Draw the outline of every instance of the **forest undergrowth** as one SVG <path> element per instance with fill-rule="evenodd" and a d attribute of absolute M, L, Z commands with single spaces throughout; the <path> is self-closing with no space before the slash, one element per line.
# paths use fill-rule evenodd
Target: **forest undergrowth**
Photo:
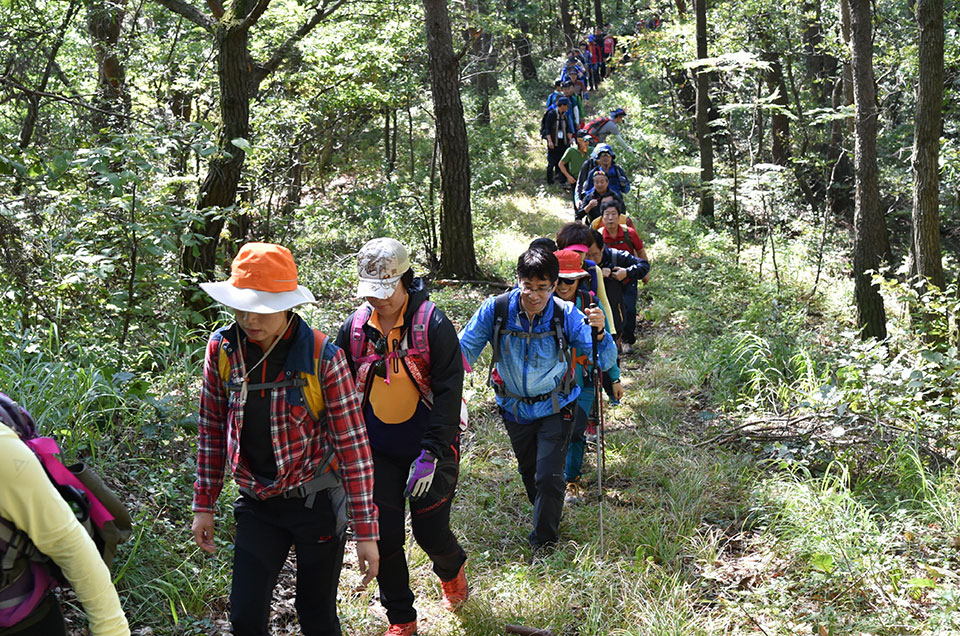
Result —
<path fill-rule="evenodd" d="M 901 325 L 886 344 L 860 344 L 848 320 L 851 285 L 841 239 L 824 241 L 823 267 L 816 273 L 821 236 L 781 223 L 769 233 L 755 220 L 740 251 L 722 219 L 714 230 L 698 224 L 683 171 L 688 141 L 671 134 L 671 106 L 657 89 L 658 61 L 652 55 L 619 72 L 595 98 L 597 112 L 621 105 L 631 114 L 625 132 L 639 154 L 618 156 L 635 183 L 627 202 L 654 265 L 651 282 L 641 293 L 641 326 L 636 354 L 623 358 L 626 396 L 620 406 L 608 407 L 601 546 L 594 449 L 588 447 L 584 503 L 566 508 L 556 551 L 534 557 L 525 540 L 531 512 L 486 380 L 487 350 L 466 385 L 471 421 L 465 440 L 452 525 L 468 554 L 471 599 L 456 616 L 441 611 L 439 583 L 417 546 L 407 548 L 422 635 L 501 635 L 508 622 L 547 628 L 559 636 L 773 634 L 954 634 L 960 632 L 960 493 L 953 469 L 957 436 L 930 434 L 925 425 L 936 422 L 956 431 L 952 377 L 960 365 L 956 347 L 933 347 Z M 189 533 L 201 333 L 166 333 L 151 352 L 156 373 L 132 373 L 122 364 L 109 368 L 52 329 L 32 332 L 0 362 L 0 383 L 32 398 L 38 420 L 63 440 L 66 455 L 91 457 L 123 494 L 136 514 L 136 536 L 120 552 L 114 576 L 135 634 L 219 634 L 227 631 L 234 486 L 228 484 L 220 499 L 215 556 L 201 554 Z M 562 193 L 542 186 L 543 152 L 534 135 L 546 86 L 503 86 L 493 105 L 495 123 L 471 138 L 478 254 L 488 276 L 509 281 L 516 257 L 533 237 L 550 235 L 572 215 Z M 306 282 L 323 302 L 305 312 L 310 323 L 332 334 L 355 303 L 352 252 L 366 237 L 391 231 L 409 242 L 424 264 L 423 218 L 379 215 L 365 204 L 373 194 L 358 189 L 336 193 L 303 208 L 291 238 Z M 360 577 L 349 547 L 339 595 L 344 634 L 374 636 L 387 627 L 374 587 L 355 592 Z M 460 327 L 494 287 L 436 286 L 432 297 Z M 297 634 L 292 565 L 288 563 L 275 594 L 272 626 L 276 634 Z M 774 199 L 786 218 L 795 198 L 784 181 Z M 910 291 L 890 283 L 885 294 L 909 308 Z M 402 196 L 404 186 L 388 181 L 377 186 Z M 928 299 L 928 306 L 949 309 L 947 299 Z M 81 624 L 75 601 L 69 618 Z"/>

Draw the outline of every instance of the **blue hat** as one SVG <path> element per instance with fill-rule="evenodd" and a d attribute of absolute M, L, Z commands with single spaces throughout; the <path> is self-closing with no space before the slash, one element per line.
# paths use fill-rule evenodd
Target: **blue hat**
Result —
<path fill-rule="evenodd" d="M 562 105 L 567 105 L 568 107 L 571 103 L 570 100 L 566 97 L 562 97 L 558 98 L 556 103 L 558 107 Z"/>
<path fill-rule="evenodd" d="M 595 41 L 595 35 L 591 34 L 589 34 L 588 37 L 588 41 L 591 42 Z"/>
<path fill-rule="evenodd" d="M 592 154 L 592 158 L 597 159 L 601 153 L 605 153 L 610 154 L 611 158 L 615 159 L 615 154 L 612 148 L 609 144 L 603 143 L 596 146 Z"/>
<path fill-rule="evenodd" d="M 621 116 L 625 117 L 627 115 L 626 114 L 625 110 L 621 108 L 618 108 L 610 112 L 610 118 L 613 119 Z"/>

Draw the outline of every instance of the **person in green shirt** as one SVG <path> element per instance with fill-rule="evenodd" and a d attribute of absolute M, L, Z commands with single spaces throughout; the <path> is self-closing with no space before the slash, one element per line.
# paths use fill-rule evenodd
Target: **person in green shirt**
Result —
<path fill-rule="evenodd" d="M 576 135 L 576 145 L 568 148 L 562 156 L 558 167 L 567 182 L 565 188 L 572 193 L 577 182 L 577 177 L 583 164 L 590 155 L 591 149 L 588 142 L 593 138 L 584 130 L 579 130 Z"/>

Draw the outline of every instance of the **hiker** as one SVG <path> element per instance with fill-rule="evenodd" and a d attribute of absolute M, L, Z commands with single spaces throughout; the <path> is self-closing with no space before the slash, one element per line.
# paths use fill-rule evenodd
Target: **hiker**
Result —
<path fill-rule="evenodd" d="M 601 203 L 601 211 L 600 224 L 593 228 L 600 231 L 603 239 L 603 245 L 616 249 L 620 249 L 645 260 L 649 260 L 646 254 L 644 244 L 633 226 L 632 221 L 621 212 L 618 204 L 611 198 L 605 198 Z M 642 282 L 648 283 L 649 275 Z"/>
<path fill-rule="evenodd" d="M 603 275 L 597 263 L 586 259 L 586 255 L 593 240 L 593 235 L 587 226 L 578 222 L 568 222 L 559 229 L 556 236 L 556 245 L 558 249 L 566 249 L 573 250 L 580 254 L 583 269 L 589 274 L 590 278 L 583 281 L 583 287 L 597 297 L 599 307 L 603 310 L 605 318 L 605 328 L 611 335 L 616 336 L 616 325 L 613 314 L 613 307 L 602 283 Z"/>
<path fill-rule="evenodd" d="M 590 223 L 595 219 L 599 217 L 601 212 L 600 203 L 603 198 L 613 197 L 619 206 L 623 206 L 623 200 L 619 193 L 613 191 L 610 186 L 610 180 L 605 172 L 601 171 L 592 174 L 592 187 L 586 190 L 584 193 L 581 205 L 575 212 L 575 218 L 577 221 L 584 219 L 586 223 Z"/>
<path fill-rule="evenodd" d="M 582 390 L 578 398 L 571 438 L 564 464 L 565 504 L 573 504 L 582 501 L 580 483 L 585 447 L 584 435 L 595 396 L 595 390 L 590 373 L 592 366 L 592 350 L 580 351 L 574 349 L 572 353 L 576 381 Z M 559 250 L 553 253 L 558 258 L 559 272 L 555 295 L 565 301 L 572 302 L 581 311 L 595 301 L 595 297 L 578 286 L 579 281 L 589 275 L 582 267 L 582 255 L 572 250 Z M 616 398 L 619 402 L 623 395 L 619 366 L 615 364 L 608 371 Z"/>
<path fill-rule="evenodd" d="M 296 547 L 297 565 L 296 611 L 305 636 L 337 636 L 341 634 L 336 604 L 349 510 L 364 587 L 378 574 L 378 514 L 373 503 L 373 464 L 357 392 L 343 351 L 293 312 L 296 307 L 315 302 L 311 292 L 298 284 L 298 271 L 291 252 L 282 246 L 264 243 L 247 243 L 238 251 L 228 280 L 199 285 L 216 301 L 233 310 L 235 322 L 212 333 L 207 346 L 200 403 L 197 479 L 194 488 L 192 529 L 196 543 L 207 552 L 214 553 L 214 506 L 222 488 L 227 461 L 241 494 L 233 505 L 236 526 L 230 618 L 235 636 L 267 636 L 272 591 L 292 545 Z"/>
<path fill-rule="evenodd" d="M 602 53 L 600 44 L 596 39 L 596 35 L 588 34 L 586 49 L 589 58 L 587 61 L 587 79 L 590 90 L 598 90 L 600 79 L 599 72 L 600 64 L 602 57 Z"/>
<path fill-rule="evenodd" d="M 464 369 L 458 336 L 450 320 L 428 300 L 428 291 L 422 279 L 414 276 L 406 248 L 393 238 L 379 238 L 368 242 L 358 253 L 358 297 L 365 298 L 363 305 L 345 320 L 335 341 L 345 352 L 355 379 L 373 455 L 374 469 L 374 500 L 379 512 L 380 542 L 379 593 L 390 624 L 385 636 L 410 636 L 417 632 L 417 618 L 404 551 L 405 535 L 405 498 L 409 498 L 413 537 L 430 559 L 441 584 L 444 608 L 455 612 L 467 598 L 466 555 L 449 527 L 450 512 L 459 474 L 461 403 Z"/>
<path fill-rule="evenodd" d="M 609 368 L 615 361 L 616 349 L 612 338 L 603 331 L 604 313 L 598 308 L 588 308 L 585 313 L 553 297 L 559 269 L 557 258 L 550 252 L 532 248 L 519 256 L 517 266 L 518 288 L 484 302 L 460 333 L 461 346 L 468 362 L 473 365 L 488 342 L 494 347 L 488 381 L 495 391 L 497 404 L 511 442 L 528 499 L 533 505 L 533 528 L 527 537 L 532 549 L 538 550 L 556 543 L 564 496 L 563 466 L 573 424 L 574 403 L 580 392 L 570 372 L 570 349 L 592 350 L 591 327 L 597 327 L 600 367 Z"/>
<path fill-rule="evenodd" d="M 602 40 L 602 57 L 605 68 L 604 77 L 610 76 L 615 68 L 614 61 L 617 40 L 610 32 L 612 29 L 612 25 L 608 24 L 605 26 L 606 32 Z"/>
<path fill-rule="evenodd" d="M 599 208 L 601 212 L 608 207 L 612 206 L 617 208 L 619 212 L 617 223 L 636 230 L 633 220 L 625 214 L 624 203 L 620 196 L 608 191 L 608 193 L 601 198 Z M 590 224 L 591 229 L 601 230 L 603 226 L 602 217 L 597 217 Z"/>
<path fill-rule="evenodd" d="M 87 616 L 92 636 L 129 636 L 130 631 L 108 568 L 91 536 L 78 520 L 76 514 L 52 482 L 34 451 L 23 442 L 18 432 L 17 421 L 31 416 L 5 395 L 0 395 L 0 531 L 0 557 L 31 553 L 21 559 L 3 560 L 2 585 L 0 589 L 0 635 L 37 636 L 66 636 L 67 630 L 57 597 L 51 591 L 57 584 L 56 577 L 39 556 L 44 556 L 59 569 L 64 580 L 72 586 Z"/>
<path fill-rule="evenodd" d="M 570 131 L 579 131 L 585 122 L 584 100 L 581 91 L 583 84 L 579 80 L 575 83 L 571 81 L 564 82 L 561 88 L 564 94 L 570 101 L 571 105 L 568 111 L 568 117 L 570 121 Z"/>
<path fill-rule="evenodd" d="M 556 101 L 561 97 L 565 96 L 565 92 L 562 89 L 562 83 L 559 79 L 554 82 L 554 90 L 548 97 L 545 104 L 545 108 L 549 109 L 556 106 Z"/>
<path fill-rule="evenodd" d="M 589 125 L 583 129 L 590 134 L 595 144 L 590 156 L 583 164 L 577 178 L 577 184 L 576 189 L 577 195 L 576 200 L 583 203 L 586 191 L 594 186 L 591 177 L 597 167 L 603 165 L 606 171 L 609 170 L 615 160 L 615 154 L 612 148 L 609 144 L 597 142 L 591 133 L 590 133 Z M 622 171 L 617 171 L 618 180 Z M 622 172 L 624 179 L 626 179 L 626 173 Z M 629 190 L 629 181 L 627 185 Z"/>
<path fill-rule="evenodd" d="M 609 113 L 609 117 L 599 117 L 586 124 L 585 128 L 597 139 L 599 144 L 604 144 L 609 136 L 614 136 L 632 155 L 637 153 L 626 141 L 623 137 L 619 128 L 626 116 L 626 111 L 622 108 L 617 108 Z"/>
<path fill-rule="evenodd" d="M 556 107 L 547 109 L 541 121 L 541 137 L 547 141 L 547 158 L 546 181 L 547 185 L 553 185 L 555 173 L 559 176 L 560 171 L 557 167 L 564 153 L 573 139 L 573 132 L 570 128 L 566 113 L 570 106 L 570 100 L 565 97 L 559 97 Z"/>
<path fill-rule="evenodd" d="M 590 152 L 589 144 L 590 138 L 589 134 L 584 130 L 580 130 L 575 134 L 576 144 L 567 148 L 559 161 L 558 168 L 561 173 L 566 179 L 567 183 L 565 189 L 573 192 L 577 182 L 575 175 L 579 174 L 579 170 L 588 157 Z"/>
<path fill-rule="evenodd" d="M 615 163 L 615 155 L 609 144 L 598 144 L 594 153 L 596 155 L 597 165 L 587 174 L 584 185 L 584 189 L 588 190 L 593 187 L 593 181 L 594 177 L 597 173 L 602 172 L 606 174 L 609 180 L 609 189 L 622 197 L 630 191 L 630 183 L 625 171 L 619 165 Z"/>
<path fill-rule="evenodd" d="M 633 255 L 626 251 L 605 246 L 601 233 L 592 229 L 593 237 L 586 257 L 597 262 L 601 269 L 608 293 L 612 287 L 620 287 L 618 291 L 622 304 L 622 327 L 618 328 L 619 341 L 625 354 L 632 353 L 635 342 L 636 316 L 636 307 L 638 298 L 637 281 L 647 279 L 651 267 L 647 259 Z"/>

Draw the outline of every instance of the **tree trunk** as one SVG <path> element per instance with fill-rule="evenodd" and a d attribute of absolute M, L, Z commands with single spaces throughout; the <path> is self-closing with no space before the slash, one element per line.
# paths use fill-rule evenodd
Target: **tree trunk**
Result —
<path fill-rule="evenodd" d="M 885 314 L 882 296 L 867 271 L 877 271 L 880 265 L 886 231 L 883 215 L 879 207 L 878 169 L 876 144 L 878 124 L 872 56 L 872 28 L 870 0 L 849 0 L 850 14 L 852 71 L 855 106 L 855 172 L 856 176 L 854 257 L 855 299 L 858 323 L 863 338 L 875 337 L 881 339 L 886 337 Z"/>
<path fill-rule="evenodd" d="M 249 28 L 238 28 L 237 22 L 216 25 L 218 73 L 220 96 L 220 110 L 222 125 L 219 137 L 219 151 L 210 162 L 207 174 L 200 187 L 196 208 L 201 212 L 202 218 L 194 222 L 191 227 L 196 244 L 185 246 L 181 259 L 182 273 L 188 277 L 184 299 L 191 308 L 198 311 L 210 302 L 196 291 L 198 282 L 212 279 L 217 261 L 219 238 L 225 222 L 222 210 L 235 204 L 245 152 L 231 143 L 235 138 L 250 139 L 249 111 L 252 65 L 248 50 Z M 234 5 L 235 16 L 247 16 L 257 0 L 237 0 Z"/>
<path fill-rule="evenodd" d="M 570 9 L 569 0 L 559 0 L 562 28 L 566 47 L 572 46 L 575 41 L 574 31 Z"/>
<path fill-rule="evenodd" d="M 525 6 L 521 6 L 519 13 L 514 0 L 509 0 L 505 3 L 508 14 L 512 17 L 512 21 L 518 32 L 512 39 L 513 45 L 520 63 L 521 74 L 524 81 L 537 80 L 536 66 L 532 58 L 529 31 L 529 23 L 526 16 L 521 12 L 525 11 Z"/>
<path fill-rule="evenodd" d="M 87 27 L 93 42 L 93 46 L 98 68 L 97 90 L 95 104 L 99 110 L 95 112 L 92 121 L 94 130 L 104 142 L 110 131 L 120 132 L 125 130 L 131 103 L 125 80 L 125 69 L 122 63 L 117 49 L 125 8 L 126 0 L 86 0 L 87 10 Z"/>
<path fill-rule="evenodd" d="M 490 104 L 490 97 L 497 87 L 496 71 L 497 57 L 493 35 L 490 30 L 485 29 L 473 41 L 473 52 L 477 65 L 477 70 L 474 75 L 474 85 L 480 100 L 479 108 L 477 114 L 477 123 L 485 126 L 491 123 Z M 489 10 L 486 0 L 476 0 L 476 8 L 482 22 L 486 21 Z"/>
<path fill-rule="evenodd" d="M 603 28 L 604 22 L 602 7 L 602 0 L 594 0 L 593 3 L 594 7 L 594 11 L 596 22 L 596 26 L 599 28 Z"/>
<path fill-rule="evenodd" d="M 441 275 L 452 278 L 474 278 L 478 273 L 473 238 L 470 193 L 470 166 L 467 134 L 459 88 L 458 63 L 453 50 L 448 11 L 444 0 L 423 0 L 429 66 L 438 138 L 442 159 L 441 182 L 442 197 L 441 212 Z"/>
<path fill-rule="evenodd" d="M 678 15 L 681 19 L 685 17 L 687 9 L 687 5 L 685 0 L 675 0 L 675 5 L 677 9 Z"/>
<path fill-rule="evenodd" d="M 714 177 L 713 170 L 713 150 L 712 141 L 708 124 L 709 102 L 709 73 L 701 67 L 696 72 L 697 101 L 696 106 L 696 130 L 700 153 L 701 179 L 701 192 L 698 216 L 712 225 L 714 217 L 714 201 L 712 183 Z M 697 56 L 700 61 L 708 57 L 707 41 L 706 0 L 695 0 Z"/>
<path fill-rule="evenodd" d="M 916 17 L 919 28 L 919 62 L 916 98 L 915 133 L 913 152 L 913 199 L 912 218 L 913 222 L 912 261 L 918 275 L 940 289 L 944 289 L 944 275 L 941 258 L 939 220 L 939 148 L 942 120 L 944 61 L 944 41 L 943 0 L 916 0 Z"/>
<path fill-rule="evenodd" d="M 775 107 L 771 112 L 770 124 L 771 140 L 771 157 L 772 163 L 782 166 L 787 165 L 790 152 L 790 136 L 788 111 L 789 107 L 789 102 L 782 64 L 779 56 L 766 30 L 761 26 L 760 39 L 763 45 L 762 59 L 768 64 L 768 68 L 764 73 L 764 79 L 768 90 L 773 98 L 772 102 Z M 761 17 L 761 23 L 765 18 Z"/>

